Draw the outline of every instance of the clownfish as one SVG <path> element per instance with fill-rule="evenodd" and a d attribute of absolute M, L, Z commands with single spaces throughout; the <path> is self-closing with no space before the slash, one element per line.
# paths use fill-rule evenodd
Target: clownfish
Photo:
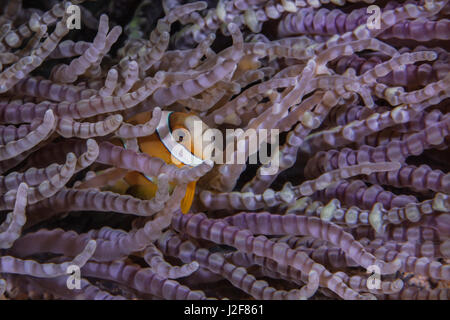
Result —
<path fill-rule="evenodd" d="M 143 152 L 150 156 L 160 158 L 168 164 L 172 164 L 178 167 L 189 166 L 193 167 L 198 165 L 203 162 L 201 144 L 202 138 L 193 136 L 197 132 L 201 134 L 207 126 L 195 114 L 180 112 L 162 111 L 161 119 L 157 126 L 154 134 L 147 136 L 137 138 L 139 152 Z M 150 199 L 154 197 L 157 190 L 156 177 L 151 177 L 135 171 L 126 174 L 123 180 L 126 182 L 125 193 L 132 195 L 141 199 Z M 188 183 L 185 195 L 181 202 L 181 211 L 187 214 L 192 204 L 196 186 L 196 180 Z M 148 112 L 136 115 L 127 122 L 135 125 L 145 123 L 150 120 L 152 113 Z M 124 140 L 114 139 L 112 143 L 128 148 Z M 194 125 L 202 124 L 202 130 L 194 130 Z M 125 189 L 122 184 L 121 189 Z"/>

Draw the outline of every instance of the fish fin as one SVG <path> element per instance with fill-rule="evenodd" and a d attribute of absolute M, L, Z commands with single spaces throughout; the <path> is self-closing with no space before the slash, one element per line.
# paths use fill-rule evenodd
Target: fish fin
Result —
<path fill-rule="evenodd" d="M 114 185 L 103 188 L 106 191 L 110 191 L 115 193 L 124 194 L 125 194 L 130 185 L 123 179 L 119 179 Z"/>
<path fill-rule="evenodd" d="M 184 197 L 181 202 L 181 210 L 183 214 L 186 214 L 190 209 L 194 198 L 196 185 L 196 181 L 191 181 L 193 182 L 188 183 L 185 196 Z"/>
<path fill-rule="evenodd" d="M 134 185 L 128 188 L 126 193 L 135 197 L 143 200 L 147 200 L 152 199 L 155 195 L 157 190 L 157 186 L 151 183 L 149 183 L 149 184 L 145 186 L 141 185 Z"/>

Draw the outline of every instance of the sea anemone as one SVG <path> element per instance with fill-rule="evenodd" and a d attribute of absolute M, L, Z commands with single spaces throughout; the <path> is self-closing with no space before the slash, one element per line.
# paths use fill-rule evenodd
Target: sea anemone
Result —
<path fill-rule="evenodd" d="M 50 1 L 0 0 L 0 208 L 0 298 L 13 299 L 449 299 L 450 270 L 450 181 L 449 170 L 450 97 L 450 5 L 448 0 L 236 0 L 202 1 L 174 0 Z"/>

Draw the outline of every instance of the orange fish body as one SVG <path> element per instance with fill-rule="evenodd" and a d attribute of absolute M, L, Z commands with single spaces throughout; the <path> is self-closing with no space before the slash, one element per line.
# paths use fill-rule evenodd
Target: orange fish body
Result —
<path fill-rule="evenodd" d="M 186 121 L 191 121 L 194 119 L 200 121 L 195 115 L 187 113 L 177 112 L 163 112 L 161 121 L 167 121 L 168 131 L 171 136 L 173 132 L 184 132 L 184 140 L 181 144 L 187 149 L 194 158 L 203 160 L 201 153 L 194 148 L 194 142 L 189 131 L 186 127 Z M 168 164 L 172 164 L 182 168 L 186 164 L 178 160 L 164 143 L 164 136 L 161 136 L 161 130 L 149 136 L 141 137 L 137 138 L 138 144 L 140 151 L 154 157 L 158 157 Z M 156 178 L 146 176 L 139 172 L 134 171 L 128 173 L 124 179 L 129 186 L 126 192 L 142 199 L 150 199 L 155 196 L 157 189 Z M 187 213 L 191 207 L 195 193 L 196 181 L 191 181 L 187 186 L 186 193 L 181 202 L 181 209 L 183 213 Z M 144 123 L 150 120 L 151 116 L 151 112 L 147 112 L 138 115 L 129 120 L 129 123 L 136 125 Z M 123 142 L 117 139 L 112 142 L 119 145 L 127 146 Z"/>

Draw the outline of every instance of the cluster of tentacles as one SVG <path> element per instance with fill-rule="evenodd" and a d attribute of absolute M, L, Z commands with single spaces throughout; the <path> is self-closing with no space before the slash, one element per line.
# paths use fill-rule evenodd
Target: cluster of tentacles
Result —
<path fill-rule="evenodd" d="M 0 2 L 0 207 L 0 297 L 10 299 L 345 299 L 449 299 L 450 243 L 449 113 L 450 77 L 450 3 L 446 0 L 384 1 L 330 0 L 228 0 L 197 2 L 179 0 L 49 1 L 6 0 Z M 163 110 L 195 112 L 209 127 L 224 131 L 228 128 L 280 130 L 279 147 L 267 164 L 214 163 L 208 160 L 197 166 L 179 168 L 130 147 L 126 149 L 109 142 L 118 137 L 135 147 L 137 138 L 153 134 Z M 144 200 L 107 190 L 132 170 L 159 179 L 156 197 Z M 180 212 L 180 202 L 190 181 L 198 181 L 194 204 L 187 215 Z M 69 5 L 77 5 L 81 14 L 81 30 L 71 29 Z M 126 121 L 136 114 L 152 110 L 151 121 L 136 126 Z M 367 7 L 373 3 L 380 9 L 379 26 L 373 29 Z M 76 267 L 80 268 L 78 288 L 68 285 Z M 251 151 L 238 149 L 230 158 L 249 157 Z M 276 162 L 276 173 L 264 174 Z"/>

